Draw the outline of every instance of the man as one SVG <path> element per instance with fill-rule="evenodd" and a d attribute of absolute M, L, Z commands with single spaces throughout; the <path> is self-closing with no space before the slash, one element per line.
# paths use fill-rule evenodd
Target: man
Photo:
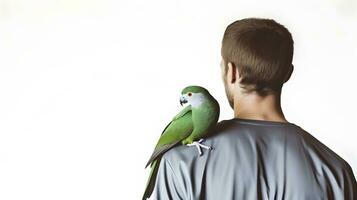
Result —
<path fill-rule="evenodd" d="M 202 156 L 198 156 L 195 148 L 184 146 L 177 146 L 164 154 L 160 166 L 154 191 L 155 199 L 161 200 L 172 199 L 194 200 L 198 199 L 215 200 L 252 200 L 256 199 L 299 200 L 350 200 L 357 199 L 357 184 L 350 166 L 339 156 L 300 127 L 286 120 L 280 105 L 280 98 L 282 86 L 290 77 L 293 70 L 292 60 L 293 56 L 293 40 L 291 35 L 285 27 L 270 19 L 249 18 L 236 21 L 228 26 L 224 34 L 221 51 L 222 57 L 221 66 L 224 85 L 229 102 L 234 111 L 234 119 L 221 121 L 213 132 L 214 134 L 205 140 L 205 144 L 213 147 L 212 151 L 205 151 Z"/>

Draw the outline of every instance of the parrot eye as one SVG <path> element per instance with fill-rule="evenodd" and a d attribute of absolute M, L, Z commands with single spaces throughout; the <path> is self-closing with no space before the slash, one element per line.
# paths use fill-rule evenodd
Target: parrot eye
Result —
<path fill-rule="evenodd" d="M 192 93 L 190 92 L 186 95 L 191 96 L 192 96 Z"/>

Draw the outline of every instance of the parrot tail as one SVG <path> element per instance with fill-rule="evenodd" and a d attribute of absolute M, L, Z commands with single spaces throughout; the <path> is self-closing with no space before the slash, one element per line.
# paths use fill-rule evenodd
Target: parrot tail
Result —
<path fill-rule="evenodd" d="M 161 156 L 154 160 L 151 166 L 151 171 L 149 175 L 149 176 L 145 190 L 144 194 L 143 195 L 142 200 L 145 200 L 150 197 L 154 189 L 155 184 L 158 170 L 159 169 L 159 165 L 161 160 Z"/>

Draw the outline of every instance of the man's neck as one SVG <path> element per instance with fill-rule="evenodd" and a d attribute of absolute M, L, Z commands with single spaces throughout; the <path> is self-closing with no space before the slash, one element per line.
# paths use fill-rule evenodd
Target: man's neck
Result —
<path fill-rule="evenodd" d="M 253 93 L 254 94 L 247 94 L 243 96 L 239 99 L 234 99 L 234 114 L 235 118 L 248 119 L 263 120 L 270 121 L 285 122 L 289 122 L 285 118 L 281 108 L 280 99 L 280 94 L 276 95 L 277 94 L 270 94 L 264 97 L 262 97 L 257 94 Z"/>

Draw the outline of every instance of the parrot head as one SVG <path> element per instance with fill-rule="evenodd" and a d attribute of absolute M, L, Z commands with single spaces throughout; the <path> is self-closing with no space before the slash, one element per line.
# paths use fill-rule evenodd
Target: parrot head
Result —
<path fill-rule="evenodd" d="M 181 93 L 182 94 L 180 98 L 180 104 L 182 105 L 187 103 L 194 107 L 198 107 L 200 105 L 205 101 L 209 99 L 211 96 L 207 89 L 204 88 L 200 86 L 188 86 L 183 89 Z"/>

